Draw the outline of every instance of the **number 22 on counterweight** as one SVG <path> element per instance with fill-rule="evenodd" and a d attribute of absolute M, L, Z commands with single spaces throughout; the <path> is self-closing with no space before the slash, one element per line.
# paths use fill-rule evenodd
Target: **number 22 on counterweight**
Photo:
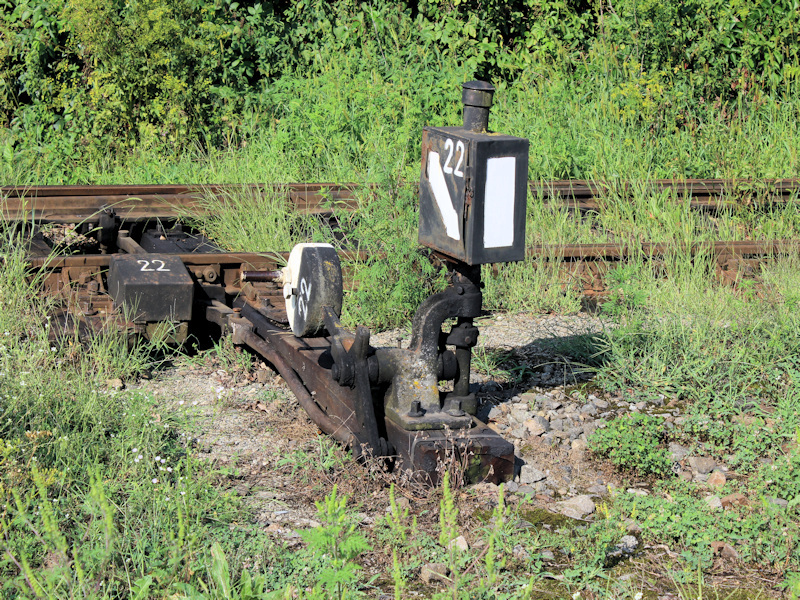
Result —
<path fill-rule="evenodd" d="M 311 298 L 311 284 L 308 284 L 304 278 L 300 281 L 300 294 L 298 297 L 298 310 L 302 315 L 305 320 L 308 316 L 308 304 Z"/>

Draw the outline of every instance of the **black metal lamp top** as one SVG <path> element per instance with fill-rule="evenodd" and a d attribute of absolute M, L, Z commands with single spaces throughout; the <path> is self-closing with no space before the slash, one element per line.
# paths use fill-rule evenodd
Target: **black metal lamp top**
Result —
<path fill-rule="evenodd" d="M 495 92 L 495 88 L 491 83 L 482 81 L 475 80 L 462 84 L 462 102 L 464 106 L 463 113 L 463 125 L 465 129 L 479 133 L 487 131 L 488 127 L 489 112 L 492 104 L 493 93 Z"/>

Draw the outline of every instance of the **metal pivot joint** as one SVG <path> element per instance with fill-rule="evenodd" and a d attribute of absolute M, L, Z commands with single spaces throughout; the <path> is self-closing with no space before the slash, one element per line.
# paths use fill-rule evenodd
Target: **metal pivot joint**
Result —
<path fill-rule="evenodd" d="M 469 394 L 469 356 L 471 347 L 477 339 L 477 329 L 472 326 L 472 319 L 481 313 L 480 268 L 468 268 L 462 272 L 454 271 L 449 288 L 426 299 L 415 314 L 412 323 L 412 337 L 408 349 L 388 348 L 376 350 L 380 383 L 388 384 L 384 399 L 385 417 L 408 431 L 438 429 L 467 429 L 471 427 L 477 406 L 474 394 Z M 442 333 L 442 324 L 450 317 L 459 318 L 458 324 L 446 335 Z M 453 392 L 439 392 L 439 381 L 455 379 Z M 455 355 L 448 350 L 447 345 L 456 346 Z"/>

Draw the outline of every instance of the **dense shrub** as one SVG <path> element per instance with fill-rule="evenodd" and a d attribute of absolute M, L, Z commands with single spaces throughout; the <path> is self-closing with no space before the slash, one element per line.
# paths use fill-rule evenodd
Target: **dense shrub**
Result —
<path fill-rule="evenodd" d="M 543 72 L 562 72 L 577 80 L 595 80 L 608 86 L 621 115 L 638 114 L 657 120 L 674 100 L 673 88 L 683 100 L 711 98 L 723 103 L 746 90 L 782 91 L 797 78 L 800 15 L 788 0 L 727 3 L 717 0 L 696 0 L 680 3 L 631 0 L 589 4 L 581 0 L 390 0 L 325 2 L 321 0 L 263 2 L 251 0 L 68 0 L 0 0 L 0 143 L 4 148 L 46 146 L 52 155 L 77 164 L 86 154 L 106 154 L 110 142 L 123 149 L 137 145 L 182 149 L 199 142 L 203 147 L 237 144 L 248 130 L 243 114 L 258 124 L 271 122 L 282 109 L 269 92 L 282 78 L 323 74 L 343 56 L 365 56 L 364 64 L 354 61 L 356 71 L 413 90 L 430 90 L 421 96 L 423 105 L 454 79 L 489 77 L 496 82 L 535 78 Z"/>

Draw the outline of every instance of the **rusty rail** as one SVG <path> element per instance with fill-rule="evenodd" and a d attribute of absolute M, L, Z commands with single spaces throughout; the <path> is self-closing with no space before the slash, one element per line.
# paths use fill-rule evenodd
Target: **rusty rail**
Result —
<path fill-rule="evenodd" d="M 629 196 L 639 190 L 645 190 L 654 193 L 672 192 L 677 199 L 688 199 L 690 208 L 715 210 L 726 207 L 755 205 L 761 203 L 780 203 L 796 200 L 800 187 L 800 179 L 739 180 L 710 179 L 702 180 L 697 179 L 677 180 L 664 179 L 645 182 L 595 182 L 583 180 L 553 181 L 530 181 L 529 187 L 533 196 L 541 196 L 546 201 L 562 203 L 565 207 L 582 210 L 602 210 L 605 203 L 602 199 L 614 194 L 624 197 Z"/>
<path fill-rule="evenodd" d="M 207 212 L 208 200 L 212 197 L 225 204 L 237 195 L 270 196 L 283 199 L 291 204 L 294 210 L 307 214 L 330 214 L 337 210 L 353 211 L 358 207 L 356 191 L 364 187 L 353 184 L 297 183 L 291 184 L 197 185 L 158 185 L 58 186 L 0 187 L 0 219 L 11 221 L 29 220 L 68 223 L 97 222 L 104 209 L 111 208 L 122 221 L 133 221 L 145 219 L 170 219 L 188 215 L 201 216 Z"/>
<path fill-rule="evenodd" d="M 211 196 L 224 203 L 237 195 L 270 196 L 288 201 L 294 210 L 307 214 L 331 214 L 337 211 L 355 211 L 359 206 L 359 195 L 366 199 L 378 188 L 375 184 L 290 183 L 283 184 L 146 185 L 54 186 L 14 186 L 0 187 L 0 219 L 10 221 L 30 220 L 66 223 L 96 222 L 104 209 L 110 206 L 123 221 L 175 218 L 189 214 L 199 216 L 207 212 L 208 200 Z M 691 208 L 713 210 L 735 206 L 747 206 L 795 201 L 800 190 L 800 179 L 744 180 L 691 180 L 656 180 L 648 182 L 594 182 L 582 180 L 552 181 L 531 181 L 528 186 L 532 194 L 560 207 L 588 211 L 601 211 L 610 195 L 630 196 L 637 189 L 649 190 L 655 193 L 670 191 L 679 199 L 687 199 Z"/>

